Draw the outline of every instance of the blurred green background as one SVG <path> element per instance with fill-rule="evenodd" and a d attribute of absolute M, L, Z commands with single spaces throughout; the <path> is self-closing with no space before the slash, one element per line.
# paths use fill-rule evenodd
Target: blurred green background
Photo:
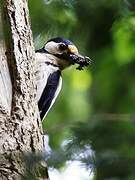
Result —
<path fill-rule="evenodd" d="M 92 66 L 80 72 L 73 67 L 66 70 L 63 74 L 63 87 L 59 97 L 43 123 L 45 131 L 50 136 L 50 144 L 53 150 L 60 151 L 61 144 L 67 140 L 68 143 L 66 151 L 68 159 L 74 159 L 72 155 L 83 151 L 88 147 L 94 151 L 94 161 L 91 155 L 86 158 L 80 158 L 87 168 L 91 170 L 91 165 L 95 167 L 95 179 L 99 180 L 106 179 L 117 180 L 121 179 L 130 180 L 135 180 L 135 118 L 134 114 L 135 108 L 135 0 L 46 0 L 29 0 L 30 15 L 36 50 L 43 46 L 46 40 L 53 37 L 60 36 L 72 40 L 78 48 L 80 53 L 89 56 L 94 62 Z M 62 166 L 66 158 L 62 158 L 55 164 L 59 167 Z"/>

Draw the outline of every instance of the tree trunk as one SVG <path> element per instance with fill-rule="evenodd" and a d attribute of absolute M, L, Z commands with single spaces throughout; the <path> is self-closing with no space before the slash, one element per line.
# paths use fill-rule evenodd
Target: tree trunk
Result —
<path fill-rule="evenodd" d="M 26 0 L 3 0 L 0 11 L 0 75 L 0 179 L 20 179 L 25 176 L 26 170 L 28 168 L 24 160 L 24 156 L 28 153 L 33 153 L 38 156 L 39 153 L 42 153 L 43 146 L 42 135 L 42 127 L 41 122 L 39 117 L 38 108 L 36 100 L 36 85 L 34 71 L 35 62 L 34 58 L 34 52 L 32 36 L 30 27 L 28 9 Z M 45 177 L 41 179 L 46 179 L 47 173 L 45 170 L 44 176 Z M 32 156 L 32 160 L 33 158 L 36 156 Z M 38 173 L 37 177 L 41 173 Z"/>

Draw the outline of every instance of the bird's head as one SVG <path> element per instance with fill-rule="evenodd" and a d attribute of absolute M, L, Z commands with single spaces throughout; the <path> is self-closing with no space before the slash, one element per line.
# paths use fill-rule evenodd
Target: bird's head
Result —
<path fill-rule="evenodd" d="M 60 66 L 61 69 L 63 69 L 71 65 L 78 64 L 79 64 L 79 67 L 76 69 L 82 70 L 84 66 L 89 66 L 87 65 L 91 64 L 91 59 L 88 57 L 80 55 L 76 46 L 69 40 L 64 39 L 60 37 L 55 37 L 57 38 L 53 38 L 49 40 L 48 40 L 42 49 L 37 51 L 38 52 L 44 52 L 52 55 L 57 58 L 56 59 L 55 63 Z"/>

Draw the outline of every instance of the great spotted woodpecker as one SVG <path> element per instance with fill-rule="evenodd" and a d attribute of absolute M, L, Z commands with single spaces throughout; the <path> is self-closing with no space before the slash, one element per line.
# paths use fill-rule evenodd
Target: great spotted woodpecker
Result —
<path fill-rule="evenodd" d="M 82 70 L 84 66 L 88 66 L 91 62 L 91 59 L 83 56 L 78 53 L 78 49 L 77 48 L 71 41 L 64 39 L 60 37 L 56 37 L 47 41 L 43 48 L 36 50 L 36 57 L 37 67 L 36 71 L 37 87 L 37 97 L 41 120 L 43 120 L 54 103 L 61 89 L 62 85 L 62 79 L 61 74 L 62 70 L 63 70 L 68 67 L 75 64 L 79 64 L 79 67 L 76 69 Z"/>

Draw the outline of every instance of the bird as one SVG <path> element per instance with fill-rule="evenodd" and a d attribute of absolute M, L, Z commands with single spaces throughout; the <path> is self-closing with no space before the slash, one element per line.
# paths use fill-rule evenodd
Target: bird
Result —
<path fill-rule="evenodd" d="M 67 39 L 65 39 L 61 37 L 54 37 L 47 41 L 45 44 L 42 48 L 35 51 L 35 57 L 37 66 L 36 67 L 36 72 L 37 92 L 37 98 L 39 111 L 41 120 L 45 119 L 46 116 L 53 105 L 56 99 L 59 94 L 62 87 L 62 71 L 68 67 L 75 64 L 79 64 L 78 70 L 82 70 L 84 66 L 88 66 L 91 62 L 91 59 L 88 57 L 80 55 L 77 48 L 73 43 L 73 42 Z"/>

